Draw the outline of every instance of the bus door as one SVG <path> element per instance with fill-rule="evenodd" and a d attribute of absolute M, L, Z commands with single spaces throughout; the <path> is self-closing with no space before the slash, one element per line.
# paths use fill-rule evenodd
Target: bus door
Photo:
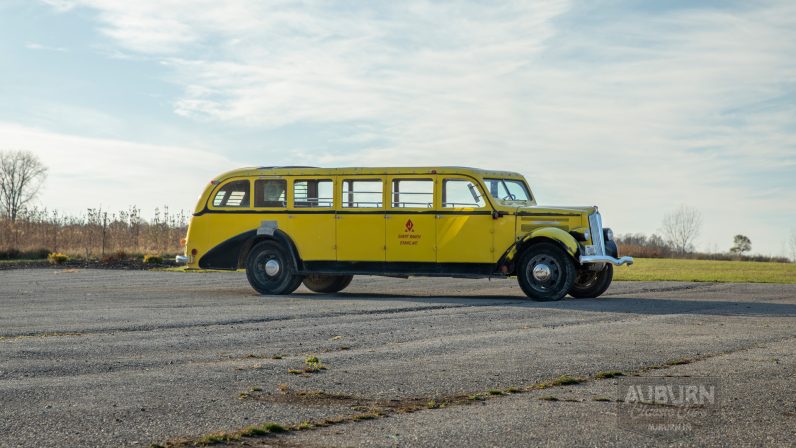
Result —
<path fill-rule="evenodd" d="M 336 230 L 337 261 L 362 261 L 385 262 L 385 229 L 384 178 L 380 176 L 340 176 L 339 188 L 341 204 L 336 216 Z"/>
<path fill-rule="evenodd" d="M 427 262 L 434 263 L 436 259 L 436 228 L 434 206 L 434 195 L 436 175 L 388 176 L 389 187 L 386 220 L 386 262 Z"/>
<path fill-rule="evenodd" d="M 494 223 L 491 210 L 488 206 L 483 192 L 475 180 L 461 176 L 444 176 L 440 175 L 438 185 L 438 190 L 441 201 L 436 220 L 437 262 L 442 263 L 460 263 L 464 261 L 475 263 L 489 263 L 493 261 L 494 246 L 493 241 Z"/>
<path fill-rule="evenodd" d="M 336 229 L 334 203 L 334 177 L 314 176 L 307 177 L 294 177 L 289 179 L 290 210 L 285 229 L 296 245 L 302 260 L 311 261 L 336 261 Z"/>

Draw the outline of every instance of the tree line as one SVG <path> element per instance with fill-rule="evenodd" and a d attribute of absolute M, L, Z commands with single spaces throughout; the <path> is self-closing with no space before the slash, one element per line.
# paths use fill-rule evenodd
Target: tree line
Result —
<path fill-rule="evenodd" d="M 732 260 L 789 262 L 789 258 L 758 255 L 752 256 L 744 254 L 752 250 L 752 241 L 748 236 L 741 234 L 735 235 L 731 245 L 727 251 L 715 253 L 698 252 L 695 247 L 695 242 L 701 232 L 702 220 L 701 213 L 696 209 L 681 204 L 679 208 L 665 215 L 663 219 L 660 234 L 655 233 L 649 236 L 639 233 L 630 233 L 617 236 L 617 242 L 623 255 L 628 255 L 643 258 L 688 258 L 714 260 Z M 796 232 L 792 232 L 788 243 L 790 256 L 796 262 Z"/>

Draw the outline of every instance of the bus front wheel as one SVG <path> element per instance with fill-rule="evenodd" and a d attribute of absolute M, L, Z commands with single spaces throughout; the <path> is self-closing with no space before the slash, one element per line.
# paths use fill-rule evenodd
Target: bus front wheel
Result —
<path fill-rule="evenodd" d="M 526 249 L 520 260 L 517 275 L 520 287 L 527 296 L 536 301 L 554 301 L 562 299 L 572 287 L 576 276 L 576 267 L 573 261 L 561 247 L 551 242 L 540 242 Z"/>

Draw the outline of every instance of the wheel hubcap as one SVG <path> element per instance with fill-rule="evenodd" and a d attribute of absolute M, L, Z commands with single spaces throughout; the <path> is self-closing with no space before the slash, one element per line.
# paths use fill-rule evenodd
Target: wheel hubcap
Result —
<path fill-rule="evenodd" d="M 532 274 L 535 280 L 542 282 L 547 281 L 551 276 L 551 267 L 544 263 L 539 263 L 533 267 Z"/>
<path fill-rule="evenodd" d="M 275 259 L 269 259 L 265 264 L 265 271 L 268 276 L 273 277 L 279 274 L 281 267 L 279 261 Z"/>

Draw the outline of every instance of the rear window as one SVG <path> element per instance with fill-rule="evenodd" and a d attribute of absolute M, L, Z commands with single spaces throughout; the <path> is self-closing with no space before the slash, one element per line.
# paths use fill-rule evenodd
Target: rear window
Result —
<path fill-rule="evenodd" d="M 255 207 L 286 207 L 286 181 L 282 179 L 260 179 L 255 181 Z"/>
<path fill-rule="evenodd" d="M 227 183 L 217 192 L 213 199 L 212 203 L 214 207 L 232 207 L 236 208 L 249 207 L 250 203 L 250 182 L 247 180 L 240 180 Z"/>

